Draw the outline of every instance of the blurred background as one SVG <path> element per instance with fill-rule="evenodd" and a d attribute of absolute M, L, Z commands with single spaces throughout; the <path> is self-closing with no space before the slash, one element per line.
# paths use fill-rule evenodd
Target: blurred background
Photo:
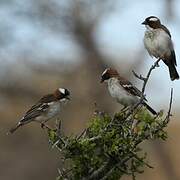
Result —
<path fill-rule="evenodd" d="M 176 52 L 179 74 L 180 72 L 180 40 L 179 36 L 180 28 L 180 1 L 176 0 L 153 0 L 149 1 L 139 0 L 22 0 L 0 0 L 0 120 L 0 180 L 37 180 L 41 179 L 46 180 L 55 179 L 58 174 L 57 169 L 60 164 L 60 159 L 56 150 L 51 148 L 48 143 L 47 134 L 36 123 L 32 123 L 19 130 L 9 137 L 5 134 L 42 95 L 53 92 L 57 87 L 67 87 L 72 93 L 72 101 L 65 108 L 60 118 L 63 122 L 64 133 L 68 135 L 77 134 L 86 126 L 95 109 L 95 102 L 100 110 L 103 110 L 112 114 L 122 108 L 111 99 L 104 85 L 100 84 L 100 76 L 103 70 L 107 67 L 116 67 L 119 72 L 126 77 L 138 87 L 141 88 L 142 83 L 132 75 L 132 69 L 144 76 L 154 61 L 149 56 L 143 46 L 143 39 L 145 28 L 140 24 L 147 16 L 154 15 L 158 16 L 161 20 L 170 30 L 174 43 Z M 180 146 L 179 136 L 180 136 L 179 112 L 180 100 L 180 81 L 171 82 L 168 74 L 168 70 L 163 63 L 160 63 L 160 67 L 153 72 L 146 90 L 147 97 L 151 106 L 157 110 L 163 109 L 167 112 L 170 93 L 170 88 L 174 87 L 173 113 L 173 117 L 168 127 L 169 138 L 167 142 L 154 142 L 143 144 L 148 153 L 149 161 L 155 169 L 145 169 L 145 173 L 137 176 L 139 180 L 149 180 L 153 179 L 162 180 L 175 180 L 180 179 L 180 173 L 179 169 L 180 161 L 180 156 L 179 152 Z M 123 179 L 130 179 L 127 176 Z M 50 125 L 55 125 L 51 121 Z"/>

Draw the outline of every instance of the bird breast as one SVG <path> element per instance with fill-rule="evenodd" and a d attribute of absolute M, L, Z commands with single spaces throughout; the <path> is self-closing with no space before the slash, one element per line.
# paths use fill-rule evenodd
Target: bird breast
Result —
<path fill-rule="evenodd" d="M 108 89 L 111 96 L 115 99 L 116 99 L 116 101 L 124 106 L 127 106 L 135 104 L 138 100 L 139 99 L 135 96 L 133 96 L 130 94 L 120 85 L 118 80 L 114 78 L 111 78 L 108 82 Z"/>
<path fill-rule="evenodd" d="M 150 55 L 155 57 L 158 58 L 172 54 L 171 53 L 171 51 L 173 48 L 171 39 L 167 33 L 163 30 L 159 29 L 154 29 L 156 30 L 146 30 L 144 38 L 144 44 L 146 48 Z"/>
<path fill-rule="evenodd" d="M 52 102 L 48 103 L 49 107 L 42 115 L 35 118 L 35 120 L 40 122 L 49 120 L 50 119 L 56 116 L 60 113 L 60 102 L 56 101 L 57 102 Z"/>
<path fill-rule="evenodd" d="M 50 118 L 55 116 L 59 114 L 60 112 L 60 104 L 57 100 L 56 102 L 52 102 L 51 105 L 49 102 L 49 109 L 47 113 L 47 114 Z"/>

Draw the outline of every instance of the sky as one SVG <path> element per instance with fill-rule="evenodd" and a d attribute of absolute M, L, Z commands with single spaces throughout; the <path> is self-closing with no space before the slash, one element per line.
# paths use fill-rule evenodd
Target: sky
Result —
<path fill-rule="evenodd" d="M 1 25 L 0 30 L 0 38 L 1 44 L 0 54 L 1 68 L 9 65 L 20 58 L 23 54 L 32 56 L 31 60 L 37 63 L 46 63 L 47 58 L 56 59 L 60 53 L 64 55 L 63 60 L 70 61 L 77 63 L 79 48 L 66 36 L 54 34 L 43 26 L 38 20 L 28 21 L 23 17 L 27 13 L 37 13 L 30 1 L 26 0 L 23 1 L 19 0 L 10 1 L 12 0 L 5 1 L 1 0 L 0 13 L 1 18 L 0 21 Z M 137 51 L 137 47 L 143 46 L 143 37 L 145 29 L 140 23 L 147 17 L 151 15 L 158 16 L 161 20 L 170 30 L 175 48 L 177 60 L 177 64 L 180 64 L 180 48 L 180 40 L 179 36 L 180 24 L 179 22 L 180 18 L 180 1 L 175 0 L 176 5 L 174 11 L 176 15 L 176 19 L 170 22 L 165 19 L 164 8 L 164 0 L 153 0 L 149 1 L 139 0 L 134 1 L 126 0 L 118 1 L 114 12 L 113 12 L 99 23 L 94 35 L 98 44 L 100 45 L 100 50 L 111 59 L 117 59 L 113 62 L 118 64 L 118 59 L 119 53 L 125 55 L 129 54 L 129 59 L 133 62 L 135 59 L 132 54 Z M 167 108 L 163 106 L 167 103 L 170 92 L 170 88 L 173 87 L 175 96 L 174 104 L 180 104 L 180 95 L 179 91 L 180 87 L 180 81 L 171 82 L 168 75 L 168 71 L 164 64 L 160 62 L 160 68 L 154 72 L 147 88 L 147 95 L 153 93 L 153 98 L 149 100 L 158 107 Z M 146 52 L 146 59 L 144 63 L 144 68 L 142 73 L 147 72 L 153 61 Z M 152 88 L 151 83 L 155 81 L 155 87 Z M 177 67 L 180 74 L 180 65 Z M 159 91 L 163 95 L 159 96 Z M 139 88 L 140 84 L 138 84 Z"/>

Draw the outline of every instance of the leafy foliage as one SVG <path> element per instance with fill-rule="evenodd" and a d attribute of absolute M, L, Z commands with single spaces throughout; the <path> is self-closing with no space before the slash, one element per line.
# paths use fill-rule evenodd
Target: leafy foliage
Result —
<path fill-rule="evenodd" d="M 81 179 L 85 180 L 98 179 L 118 180 L 124 175 L 131 175 L 134 180 L 137 173 L 142 173 L 144 169 L 144 166 L 151 167 L 146 161 L 147 154 L 138 146 L 143 142 L 147 140 L 156 140 L 154 139 L 166 140 L 167 134 L 164 129 L 169 121 L 169 117 L 164 117 L 162 112 L 155 116 L 151 115 L 145 108 L 137 108 L 135 111 L 131 109 L 117 113 L 112 117 L 105 113 L 97 112 L 91 119 L 87 129 L 80 134 L 79 136 L 71 137 L 60 135 L 58 130 L 48 130 L 49 139 L 53 147 L 57 147 L 63 157 L 64 166 L 59 171 L 59 175 L 58 180 L 63 179 L 70 179 L 77 180 Z"/>

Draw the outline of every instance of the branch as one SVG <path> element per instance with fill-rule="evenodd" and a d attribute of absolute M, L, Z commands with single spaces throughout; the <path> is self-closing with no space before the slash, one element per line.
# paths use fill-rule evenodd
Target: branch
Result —
<path fill-rule="evenodd" d="M 158 64 L 161 59 L 159 58 L 151 67 L 148 72 L 146 76 L 146 77 L 141 76 L 143 75 L 139 75 L 134 71 L 132 71 L 135 77 L 143 81 L 143 84 L 141 92 L 141 94 L 142 92 L 141 97 L 138 103 L 136 104 L 135 104 L 130 113 L 132 113 L 141 103 L 142 105 L 143 99 L 144 101 L 145 96 L 144 94 L 147 83 L 153 70 L 157 67 L 159 67 L 159 66 Z M 129 117 L 129 114 L 128 115 Z"/>
<path fill-rule="evenodd" d="M 159 66 L 158 63 L 159 63 L 161 59 L 160 58 L 154 63 L 155 64 L 151 66 L 150 70 L 149 70 L 145 79 L 144 82 L 142 89 L 142 94 L 144 94 L 146 86 L 152 72 L 155 68 Z"/>
<path fill-rule="evenodd" d="M 166 119 L 167 122 L 166 123 L 170 122 L 169 121 L 171 116 L 172 116 L 171 112 L 173 99 L 173 88 L 171 88 L 170 100 L 169 105 L 169 109 L 167 114 Z"/>
<path fill-rule="evenodd" d="M 161 59 L 159 58 L 151 67 L 148 72 L 146 76 L 146 77 L 141 76 L 143 75 L 138 75 L 134 70 L 132 71 L 135 77 L 143 81 L 144 81 L 142 89 L 142 94 L 144 94 L 147 83 L 153 70 L 157 67 L 159 67 L 158 63 L 159 63 Z"/>
<path fill-rule="evenodd" d="M 157 122 L 158 126 L 157 128 L 153 133 L 155 134 L 161 130 L 165 127 L 166 127 L 170 120 L 170 118 L 172 115 L 171 116 L 171 111 L 173 99 L 173 88 L 171 88 L 171 92 L 169 106 L 168 112 L 164 120 L 163 119 L 163 123 L 159 124 L 161 123 Z M 136 147 L 138 145 L 142 142 L 142 139 L 138 139 L 140 140 L 137 140 L 134 146 Z M 145 139 L 148 139 L 150 135 L 148 133 L 145 137 Z M 154 120 L 158 118 L 156 117 L 155 117 Z"/>
<path fill-rule="evenodd" d="M 123 165 L 133 157 L 134 155 L 133 154 L 131 155 L 127 158 L 126 157 L 123 161 L 119 162 L 118 161 L 114 164 L 112 164 L 114 165 L 108 168 L 110 168 L 108 172 L 105 174 L 103 175 L 105 176 L 101 176 L 103 177 L 99 180 L 104 180 L 108 179 L 109 175 L 111 175 L 111 174 L 116 167 L 120 166 L 121 167 Z"/>
<path fill-rule="evenodd" d="M 83 178 L 83 180 L 90 180 L 101 179 L 102 178 L 113 168 L 114 164 L 113 164 L 111 159 L 109 159 L 109 161 L 104 163 L 100 168 L 95 171 L 88 177 Z"/>

